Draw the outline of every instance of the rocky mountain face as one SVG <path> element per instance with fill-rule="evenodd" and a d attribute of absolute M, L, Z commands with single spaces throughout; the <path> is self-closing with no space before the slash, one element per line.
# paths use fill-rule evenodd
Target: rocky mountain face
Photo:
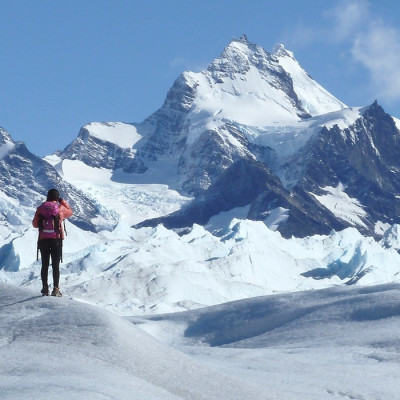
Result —
<path fill-rule="evenodd" d="M 340 230 L 350 226 L 355 226 L 365 235 L 380 236 L 379 224 L 388 225 L 398 224 L 400 220 L 399 172 L 400 162 L 396 154 L 400 154 L 399 140 L 400 134 L 391 118 L 376 102 L 363 110 L 359 118 L 347 128 L 341 129 L 336 125 L 329 129 L 324 126 L 305 146 L 300 148 L 284 165 L 286 175 L 295 175 L 298 181 L 293 186 L 285 187 L 267 165 L 257 160 L 243 159 L 229 167 L 210 188 L 186 208 L 168 217 L 146 222 L 142 224 L 164 223 L 168 226 L 187 226 L 194 222 L 203 224 L 212 216 L 219 212 L 250 204 L 248 219 L 264 220 L 276 209 L 281 208 L 289 210 L 289 218 L 277 228 L 286 238 L 293 235 L 301 237 L 313 234 L 327 234 L 331 229 Z M 338 197 L 346 195 L 345 202 L 358 204 L 358 209 L 342 215 L 338 209 L 341 205 Z M 335 193 L 331 193 L 334 188 L 342 188 Z"/>
<path fill-rule="evenodd" d="M 220 56 L 201 72 L 184 72 L 174 83 L 161 108 L 140 124 L 95 124 L 82 128 L 77 139 L 58 155 L 61 160 L 77 160 L 95 168 L 105 168 L 113 171 L 113 180 L 118 181 L 121 171 L 130 176 L 129 182 L 165 183 L 182 194 L 193 196 L 193 201 L 180 210 L 164 217 L 144 221 L 138 226 L 153 226 L 160 223 L 172 228 L 190 227 L 194 223 L 205 224 L 214 215 L 241 207 L 248 206 L 247 218 L 267 221 L 280 211 L 287 215 L 275 226 L 285 237 L 324 234 L 353 225 L 366 235 L 380 236 L 384 227 L 399 222 L 400 191 L 398 154 L 400 134 L 391 116 L 387 115 L 377 102 L 363 109 L 349 108 L 313 80 L 299 64 L 292 53 L 279 45 L 272 54 L 243 37 L 229 44 Z M 2 177 L 6 193 L 15 197 L 25 182 L 33 193 L 40 193 L 51 184 L 65 185 L 52 167 L 27 152 L 23 145 L 16 145 L 1 159 Z M 97 213 L 96 206 L 82 211 L 86 222 Z M 81 194 L 75 193 L 74 200 L 79 208 Z M 28 171 L 18 176 L 19 169 Z"/>
<path fill-rule="evenodd" d="M 2 193 L 9 199 L 13 199 L 17 201 L 22 208 L 36 208 L 39 204 L 45 200 L 48 189 L 56 186 L 61 194 L 68 193 L 68 200 L 75 212 L 75 214 L 71 220 L 76 225 L 86 230 L 96 231 L 97 227 L 92 223 L 92 219 L 96 218 L 100 213 L 99 208 L 86 196 L 74 187 L 63 180 L 55 169 L 47 162 L 31 153 L 22 142 L 15 143 L 6 131 L 0 130 L 0 184 Z M 7 215 L 3 215 L 1 218 L 7 220 Z"/>
<path fill-rule="evenodd" d="M 399 178 L 400 166 L 400 134 L 391 116 L 385 113 L 379 103 L 375 102 L 370 106 L 364 109 L 361 116 L 352 125 L 345 129 L 334 126 L 330 129 L 324 128 L 308 148 L 306 153 L 301 155 L 303 159 L 307 156 L 307 163 L 304 162 L 303 175 L 296 187 L 315 194 L 324 194 L 324 188 L 342 185 L 348 196 L 359 201 L 364 211 L 359 230 L 365 233 L 372 233 L 379 221 L 392 225 L 399 222 L 400 192 Z"/>
<path fill-rule="evenodd" d="M 277 209 L 289 210 L 289 216 L 287 221 L 279 225 L 279 230 L 284 237 L 290 237 L 294 235 L 299 237 L 330 232 L 332 229 L 339 230 L 344 229 L 346 225 L 336 219 L 334 215 L 320 204 L 314 197 L 302 190 L 290 191 L 283 186 L 281 182 L 268 168 L 265 164 L 253 160 L 241 159 L 227 168 L 211 186 L 191 203 L 180 210 L 170 215 L 145 221 L 137 225 L 137 227 L 150 226 L 155 226 L 161 223 L 168 228 L 179 228 L 190 227 L 193 223 L 204 225 L 208 222 L 210 218 L 220 213 L 251 204 L 247 218 L 254 220 L 265 220 Z"/>

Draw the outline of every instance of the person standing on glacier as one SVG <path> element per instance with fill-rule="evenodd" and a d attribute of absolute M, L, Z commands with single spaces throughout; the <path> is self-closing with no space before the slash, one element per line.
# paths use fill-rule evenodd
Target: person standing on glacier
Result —
<path fill-rule="evenodd" d="M 35 215 L 32 222 L 32 226 L 39 229 L 38 250 L 40 250 L 42 262 L 41 272 L 42 288 L 41 292 L 44 297 L 49 295 L 48 276 L 48 272 L 51 256 L 53 277 L 53 288 L 51 296 L 62 297 L 59 287 L 60 274 L 59 265 L 62 258 L 62 245 L 64 238 L 63 220 L 72 216 L 73 212 L 68 203 L 60 197 L 58 190 L 54 189 L 49 189 L 47 196 L 47 200 L 37 208 Z"/>

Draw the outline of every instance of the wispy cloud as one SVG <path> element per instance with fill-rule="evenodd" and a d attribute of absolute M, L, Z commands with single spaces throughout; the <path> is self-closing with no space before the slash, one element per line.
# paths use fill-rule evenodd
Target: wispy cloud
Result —
<path fill-rule="evenodd" d="M 367 1 L 359 0 L 354 0 L 341 3 L 341 5 L 332 11 L 333 30 L 335 34 L 336 39 L 344 42 L 348 42 L 350 46 L 350 54 L 353 60 L 363 65 L 368 71 L 370 75 L 372 88 L 379 96 L 383 96 L 389 100 L 400 100 L 400 30 L 387 24 L 377 16 L 372 13 L 370 9 L 370 5 Z"/>
<path fill-rule="evenodd" d="M 333 27 L 331 26 L 328 28 L 330 33 L 329 36 L 332 41 L 345 41 L 355 37 L 362 31 L 366 21 L 369 21 L 371 17 L 370 12 L 369 3 L 364 0 L 348 0 L 346 1 L 342 0 L 336 8 L 329 10 L 325 13 L 325 17 L 333 23 Z"/>
<path fill-rule="evenodd" d="M 172 60 L 171 60 L 169 64 L 171 68 L 182 68 L 182 67 L 186 68 L 188 65 L 189 64 L 188 60 L 182 57 L 177 57 Z"/>
<path fill-rule="evenodd" d="M 400 100 L 400 32 L 393 28 L 384 26 L 379 23 L 373 25 L 362 35 L 360 35 L 354 40 L 351 52 L 355 60 L 364 65 L 370 73 L 372 82 L 380 95 L 385 96 L 390 100 Z"/>
<path fill-rule="evenodd" d="M 177 57 L 172 60 L 171 60 L 169 64 L 170 68 L 180 70 L 180 71 L 187 70 L 198 72 L 202 70 L 207 68 L 207 64 L 205 63 L 199 63 L 192 60 L 187 59 L 183 57 Z"/>

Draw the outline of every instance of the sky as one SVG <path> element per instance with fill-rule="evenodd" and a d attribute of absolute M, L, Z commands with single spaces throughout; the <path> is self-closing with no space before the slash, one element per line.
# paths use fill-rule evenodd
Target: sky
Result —
<path fill-rule="evenodd" d="M 245 34 L 250 42 L 256 43 L 271 53 L 276 44 L 283 43 L 287 49 L 293 51 L 297 60 L 316 81 L 349 106 L 367 106 L 376 99 L 389 114 L 400 118 L 400 3 L 396 0 L 330 0 L 201 0 L 68 0 L 0 0 L 0 126 L 7 130 L 14 141 L 23 141 L 31 152 L 42 157 L 63 148 L 76 138 L 81 127 L 89 122 L 104 121 L 141 122 L 161 107 L 168 91 L 177 77 L 185 70 L 200 71 L 218 57 L 231 40 Z"/>

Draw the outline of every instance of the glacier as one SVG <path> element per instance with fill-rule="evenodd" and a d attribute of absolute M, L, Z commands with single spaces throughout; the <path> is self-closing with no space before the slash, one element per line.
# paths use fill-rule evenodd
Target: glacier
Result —
<path fill-rule="evenodd" d="M 211 399 L 247 400 L 292 399 L 328 400 L 334 398 L 382 399 L 397 398 L 399 383 L 399 352 L 398 327 L 400 315 L 400 284 L 390 284 L 368 287 L 344 287 L 259 297 L 191 311 L 165 315 L 120 317 L 101 309 L 66 298 L 39 297 L 36 291 L 0 282 L 0 395 L 3 400 L 36 399 L 50 396 L 54 399 L 68 398 L 138 400 L 190 400 Z"/>

